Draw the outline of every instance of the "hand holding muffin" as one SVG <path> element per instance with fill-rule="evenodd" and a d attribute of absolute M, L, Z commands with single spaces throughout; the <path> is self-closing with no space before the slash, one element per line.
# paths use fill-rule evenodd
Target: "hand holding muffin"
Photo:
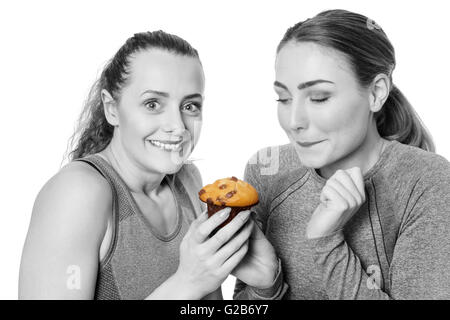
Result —
<path fill-rule="evenodd" d="M 192 223 L 180 246 L 180 261 L 177 272 L 173 276 L 173 281 L 179 284 L 180 290 L 186 290 L 190 292 L 189 299 L 199 299 L 216 290 L 245 256 L 248 249 L 248 239 L 253 229 L 254 223 L 250 216 L 250 210 L 245 210 L 239 213 L 239 217 L 231 221 L 230 214 L 234 209 L 222 206 L 210 217 L 209 213 L 205 211 Z M 213 234 L 214 229 L 217 232 Z"/>
<path fill-rule="evenodd" d="M 227 224 L 233 222 L 234 217 L 240 217 L 248 212 L 249 209 L 259 203 L 259 198 L 256 189 L 250 184 L 235 177 L 216 180 L 213 184 L 206 185 L 202 188 L 199 193 L 200 200 L 207 203 L 208 209 L 208 216 L 213 218 L 226 207 L 231 209 L 229 217 L 212 232 L 212 236 L 222 228 L 226 228 Z M 232 274 L 247 284 L 254 287 L 262 289 L 270 287 L 273 283 L 277 274 L 278 262 L 274 249 L 259 227 L 254 222 L 252 233 L 249 239 L 245 256 L 233 270 Z"/>

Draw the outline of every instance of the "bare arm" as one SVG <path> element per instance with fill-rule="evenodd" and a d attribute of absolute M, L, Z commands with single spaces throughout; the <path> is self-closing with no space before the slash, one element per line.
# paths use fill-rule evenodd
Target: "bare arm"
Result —
<path fill-rule="evenodd" d="M 202 297 L 198 290 L 189 288 L 189 285 L 179 285 L 185 282 L 178 274 L 175 274 L 170 277 L 150 294 L 145 300 L 167 300 L 165 299 L 175 300 L 223 300 L 223 297 L 221 287 L 210 293 Z"/>
<path fill-rule="evenodd" d="M 107 182 L 90 168 L 80 164 L 70 164 L 47 182 L 38 195 L 34 205 L 32 216 L 22 255 L 19 280 L 19 299 L 92 299 L 94 295 L 99 257 L 99 250 L 107 225 L 107 219 L 111 212 L 112 193 Z"/>
<path fill-rule="evenodd" d="M 109 184 L 98 173 L 89 171 L 84 164 L 74 164 L 68 169 L 63 169 L 43 187 L 36 200 L 29 229 L 22 256 L 19 283 L 19 299 L 90 299 L 94 298 L 99 259 L 99 251 L 107 226 L 107 222 L 112 210 L 112 195 Z M 245 254 L 247 246 L 243 244 L 250 234 L 252 223 L 243 228 L 244 220 L 236 219 L 209 241 L 202 246 L 203 254 L 198 252 L 198 239 L 202 243 L 214 228 L 218 226 L 227 216 L 206 221 L 207 216 L 205 212 L 202 217 L 194 221 L 182 246 L 179 270 L 151 293 L 146 299 L 222 299 L 220 284 Z M 242 231 L 212 257 L 217 250 L 216 246 L 222 247 L 238 230 Z"/>

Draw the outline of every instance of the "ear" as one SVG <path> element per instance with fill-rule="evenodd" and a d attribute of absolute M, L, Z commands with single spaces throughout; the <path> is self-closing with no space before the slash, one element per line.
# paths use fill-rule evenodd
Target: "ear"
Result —
<path fill-rule="evenodd" d="M 371 86 L 370 101 L 370 109 L 373 113 L 380 111 L 388 97 L 390 92 L 390 81 L 388 77 L 384 74 L 378 74 L 374 79 Z"/>
<path fill-rule="evenodd" d="M 117 108 L 117 106 L 116 102 L 112 96 L 106 89 L 102 89 L 101 94 L 101 99 L 102 99 L 105 116 L 109 124 L 113 126 L 118 126 L 119 124 Z"/>

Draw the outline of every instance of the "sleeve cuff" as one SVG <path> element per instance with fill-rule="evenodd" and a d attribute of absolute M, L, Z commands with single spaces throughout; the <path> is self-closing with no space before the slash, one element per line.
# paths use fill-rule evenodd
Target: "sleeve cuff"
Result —
<path fill-rule="evenodd" d="M 345 241 L 343 230 L 344 229 L 340 229 L 328 235 L 322 237 L 310 239 L 307 240 L 307 242 L 312 249 L 317 253 L 326 253 L 331 251 L 337 247 L 343 242 Z"/>
<path fill-rule="evenodd" d="M 281 299 L 284 295 L 288 289 L 288 285 L 283 281 L 283 275 L 281 265 L 281 261 L 278 257 L 278 264 L 277 273 L 272 285 L 267 288 L 261 289 L 254 287 L 249 286 L 248 288 L 251 294 L 255 299 L 266 300 L 274 300 Z"/>

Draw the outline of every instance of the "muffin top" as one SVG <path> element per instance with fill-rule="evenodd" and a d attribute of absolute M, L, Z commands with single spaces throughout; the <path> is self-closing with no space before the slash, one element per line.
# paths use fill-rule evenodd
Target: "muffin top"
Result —
<path fill-rule="evenodd" d="M 247 182 L 240 180 L 233 176 L 234 177 L 216 180 L 213 184 L 209 184 L 203 187 L 199 192 L 199 197 L 201 201 L 219 206 L 242 207 L 250 206 L 259 202 L 258 194 L 255 188 Z"/>

